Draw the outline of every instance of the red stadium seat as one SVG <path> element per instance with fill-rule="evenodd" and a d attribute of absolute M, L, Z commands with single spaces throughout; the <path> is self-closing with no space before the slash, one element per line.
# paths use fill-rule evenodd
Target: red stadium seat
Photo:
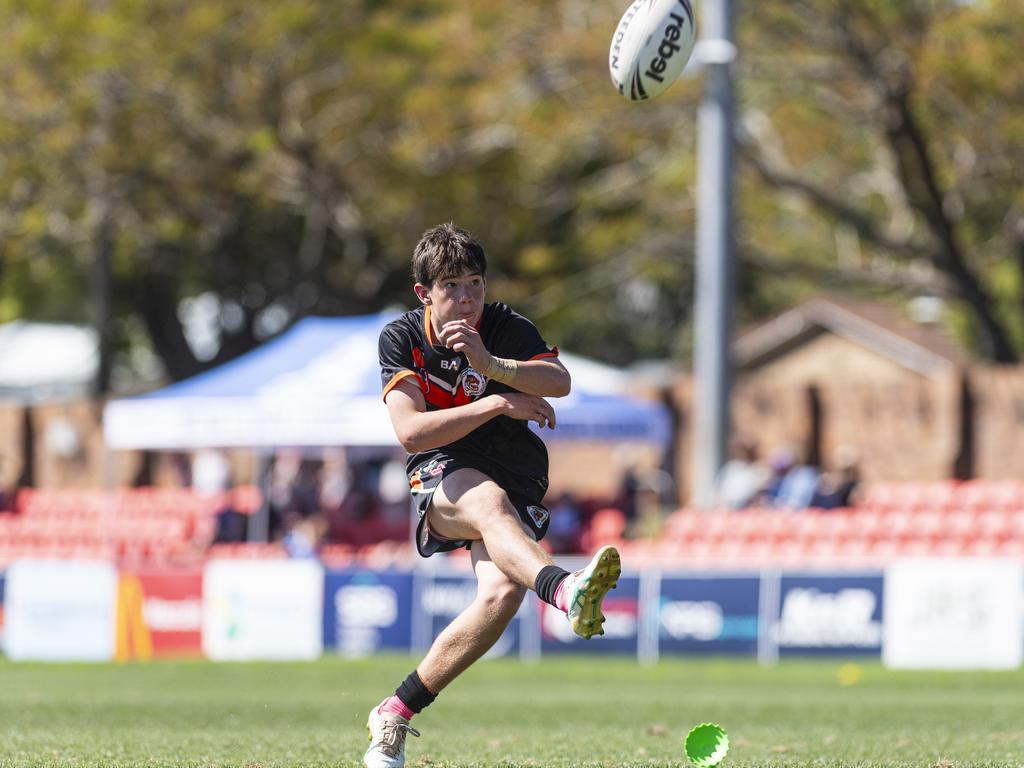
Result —
<path fill-rule="evenodd" d="M 687 509 L 680 509 L 670 514 L 665 520 L 662 527 L 662 536 L 667 539 L 682 541 L 686 541 L 691 539 L 696 529 L 697 515 L 694 511 Z"/>
<path fill-rule="evenodd" d="M 912 520 L 912 532 L 915 537 L 919 537 L 930 540 L 942 536 L 945 526 L 945 515 L 941 512 L 929 510 L 923 510 L 914 514 Z"/>
<path fill-rule="evenodd" d="M 1011 514 L 995 510 L 986 510 L 977 514 L 976 523 L 978 535 L 987 538 L 998 540 L 1004 539 L 1012 534 L 1012 518 Z"/>

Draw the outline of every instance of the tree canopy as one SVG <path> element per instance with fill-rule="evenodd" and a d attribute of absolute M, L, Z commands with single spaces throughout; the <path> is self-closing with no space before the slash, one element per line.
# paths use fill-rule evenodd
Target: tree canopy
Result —
<path fill-rule="evenodd" d="M 701 77 L 685 77 L 655 102 L 631 105 L 614 92 L 607 73 L 607 47 L 622 8 L 618 2 L 455 3 L 449 0 L 188 2 L 181 0 L 68 0 L 57 5 L 27 0 L 0 0 L 7 43 L 0 53 L 0 321 L 20 317 L 95 323 L 105 346 L 100 390 L 149 348 L 175 380 L 237 355 L 307 314 L 357 314 L 412 302 L 409 256 L 423 229 L 451 219 L 480 236 L 490 256 L 489 293 L 526 312 L 557 344 L 613 362 L 686 354 L 689 347 L 693 278 L 695 112 Z M 1024 9 L 1012 1 L 765 0 L 755 6 L 739 2 L 739 214 L 740 322 L 786 306 L 830 282 L 838 289 L 902 299 L 922 292 L 951 298 L 962 335 L 990 360 L 1014 361 L 1024 349 L 1024 201 L 1019 180 L 1024 150 L 1024 72 L 1015 61 L 1024 33 Z M 202 350 L 188 341 L 188 309 L 203 306 L 213 319 L 218 337 Z"/>

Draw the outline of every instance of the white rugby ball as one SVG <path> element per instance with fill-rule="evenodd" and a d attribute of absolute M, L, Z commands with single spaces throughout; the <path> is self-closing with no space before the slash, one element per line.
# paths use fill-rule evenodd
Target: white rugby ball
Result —
<path fill-rule="evenodd" d="M 624 97 L 632 101 L 642 101 L 656 97 L 672 84 L 682 72 L 692 52 L 696 38 L 695 18 L 691 0 L 635 0 L 624 13 L 613 36 L 609 54 L 609 67 L 612 81 Z"/>

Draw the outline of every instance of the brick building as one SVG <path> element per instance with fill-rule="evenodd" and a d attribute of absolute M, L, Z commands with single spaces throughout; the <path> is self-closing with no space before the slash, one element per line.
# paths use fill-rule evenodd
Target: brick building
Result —
<path fill-rule="evenodd" d="M 912 322 L 890 306 L 831 297 L 815 299 L 779 315 L 739 335 L 732 348 L 736 379 L 733 391 L 732 414 L 736 433 L 754 440 L 765 455 L 782 446 L 813 462 L 829 467 L 847 447 L 856 451 L 865 480 L 927 480 L 976 477 L 993 479 L 1024 478 L 1024 366 L 983 366 L 975 363 L 937 326 Z M 693 406 L 690 376 L 682 374 L 673 387 L 673 398 L 680 415 L 676 462 L 681 501 L 688 497 L 692 436 L 686 431 Z"/>

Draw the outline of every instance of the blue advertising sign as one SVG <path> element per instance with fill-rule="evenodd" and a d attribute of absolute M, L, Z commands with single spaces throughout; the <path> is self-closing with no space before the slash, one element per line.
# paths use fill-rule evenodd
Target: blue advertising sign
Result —
<path fill-rule="evenodd" d="M 424 617 L 429 635 L 428 641 L 432 642 L 453 619 L 472 603 L 476 595 L 477 583 L 475 575 L 471 573 L 460 574 L 436 574 L 424 577 L 420 585 L 419 605 Z M 528 601 L 524 599 L 523 604 L 502 635 L 483 658 L 492 658 L 516 654 L 520 651 L 520 636 L 524 612 Z"/>
<path fill-rule="evenodd" d="M 381 650 L 410 651 L 412 644 L 412 622 L 413 576 L 411 572 L 347 569 L 326 572 L 324 596 L 324 649 L 348 655 L 361 656 Z"/>
<path fill-rule="evenodd" d="M 541 653 L 558 652 L 587 653 L 626 653 L 636 655 L 638 651 L 640 617 L 639 612 L 639 577 L 635 575 L 619 577 L 617 587 L 606 596 L 601 608 L 605 616 L 604 635 L 587 640 L 580 638 L 573 631 L 564 613 L 537 599 L 533 600 L 535 609 L 541 611 Z"/>
<path fill-rule="evenodd" d="M 760 582 L 759 576 L 718 576 L 705 578 L 690 576 L 663 575 L 655 608 L 658 621 L 659 651 L 665 653 L 756 654 L 758 645 Z"/>
<path fill-rule="evenodd" d="M 783 575 L 780 584 L 780 601 L 772 620 L 772 634 L 781 655 L 881 655 L 883 578 L 881 574 L 855 575 L 809 575 Z"/>

